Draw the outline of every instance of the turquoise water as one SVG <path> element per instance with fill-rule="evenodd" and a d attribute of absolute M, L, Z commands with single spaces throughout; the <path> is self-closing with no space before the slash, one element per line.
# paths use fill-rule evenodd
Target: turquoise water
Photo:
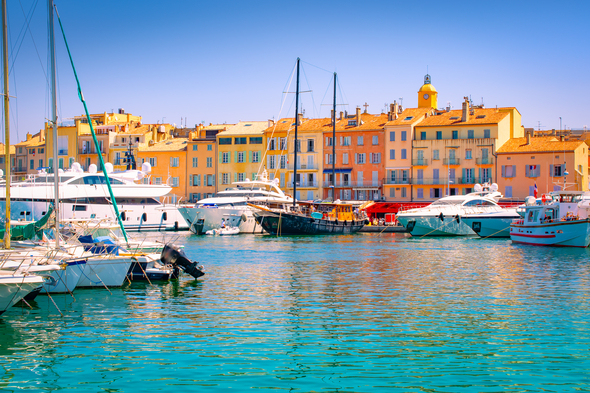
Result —
<path fill-rule="evenodd" d="M 47 297 L 38 297 L 32 309 L 13 308 L 0 317 L 0 367 L 4 370 L 0 383 L 1 391 L 92 391 L 125 392 L 148 391 L 238 391 L 249 390 L 347 392 L 401 391 L 406 392 L 561 392 L 590 390 L 590 295 L 590 250 L 515 246 L 508 240 L 450 239 L 413 239 L 397 234 L 360 234 L 349 236 L 275 238 L 270 236 L 198 237 L 186 234 L 176 241 L 185 244 L 187 253 L 204 264 L 208 275 L 196 282 L 185 277 L 181 281 L 154 285 L 136 283 L 109 293 L 104 290 L 75 290 L 76 301 L 65 294 L 53 297 L 65 316 L 61 318 Z"/>

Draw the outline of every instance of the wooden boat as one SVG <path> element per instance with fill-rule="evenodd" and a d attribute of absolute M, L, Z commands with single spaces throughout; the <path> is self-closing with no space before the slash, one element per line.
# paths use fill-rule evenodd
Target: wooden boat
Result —
<path fill-rule="evenodd" d="M 366 218 L 353 211 L 353 206 L 349 204 L 333 203 L 323 203 L 299 202 L 295 208 L 285 209 L 275 209 L 252 205 L 257 209 L 254 213 L 255 218 L 259 225 L 263 227 L 266 232 L 275 235 L 301 235 L 338 234 L 350 234 L 358 232 L 367 222 Z"/>

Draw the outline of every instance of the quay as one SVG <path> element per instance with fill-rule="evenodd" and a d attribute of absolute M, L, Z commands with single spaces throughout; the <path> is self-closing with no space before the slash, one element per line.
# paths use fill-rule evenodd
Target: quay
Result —
<path fill-rule="evenodd" d="M 403 233 L 407 232 L 406 228 L 402 226 L 395 225 L 385 225 L 387 226 L 379 225 L 366 225 L 360 229 L 359 232 L 374 233 Z"/>

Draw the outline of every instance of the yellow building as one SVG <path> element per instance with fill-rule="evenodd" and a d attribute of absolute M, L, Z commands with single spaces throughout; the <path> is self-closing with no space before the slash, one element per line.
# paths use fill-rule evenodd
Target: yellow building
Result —
<path fill-rule="evenodd" d="M 90 128 L 88 123 L 85 119 L 76 118 L 73 125 L 67 125 L 65 124 L 59 125 L 57 130 L 58 136 L 57 142 L 58 154 L 58 168 L 65 170 L 70 167 L 74 162 L 79 160 L 78 151 L 78 139 L 79 135 L 90 134 Z M 46 136 L 45 149 L 45 155 L 47 159 L 47 167 L 49 167 L 49 172 L 53 172 L 54 152 L 53 126 L 49 123 L 45 123 L 45 132 Z"/>
<path fill-rule="evenodd" d="M 217 140 L 217 134 L 226 130 L 233 126 L 233 124 L 221 124 L 205 126 L 201 124 L 188 132 L 188 141 L 187 152 L 188 170 L 187 174 L 188 180 L 187 192 L 189 201 L 193 202 L 213 196 L 217 191 L 217 184 L 216 180 L 218 159 Z"/>
<path fill-rule="evenodd" d="M 242 121 L 231 127 L 225 131 L 220 132 L 216 135 L 218 150 L 218 165 L 217 169 L 218 183 L 218 189 L 223 190 L 229 188 L 233 182 L 244 181 L 247 179 L 254 179 L 263 170 L 263 163 L 262 158 L 264 153 L 265 139 L 265 130 L 268 126 L 268 122 L 262 121 L 254 121 L 246 122 Z"/>
<path fill-rule="evenodd" d="M 138 147 L 151 141 L 158 142 L 168 139 L 175 131 L 173 125 L 169 124 L 144 124 L 132 122 L 124 125 L 116 125 L 100 126 L 96 128 L 119 126 L 114 133 L 114 137 L 110 142 L 108 150 L 108 161 L 114 164 L 114 170 L 123 170 L 127 169 L 127 156 L 130 152 L 137 162 Z"/>
<path fill-rule="evenodd" d="M 419 201 L 437 199 L 446 195 L 453 195 L 471 193 L 475 183 L 497 182 L 497 166 L 495 155 L 498 148 L 511 138 L 524 136 L 524 129 L 521 124 L 521 114 L 514 108 L 485 108 L 481 106 L 472 106 L 466 96 L 461 110 L 437 110 L 431 115 L 427 114 L 423 120 L 414 126 L 414 139 L 412 145 L 412 200 Z"/>
<path fill-rule="evenodd" d="M 12 175 L 22 179 L 26 174 L 37 174 L 39 169 L 46 166 L 47 163 L 45 159 L 45 130 L 41 130 L 40 132 L 34 135 L 27 133 L 25 141 L 15 144 L 15 157 L 14 164 L 12 168 Z"/>
<path fill-rule="evenodd" d="M 431 83 L 431 77 L 427 74 L 424 79 L 424 83 L 422 87 L 418 90 L 418 108 L 426 108 L 437 109 L 437 104 L 438 94 L 435 88 Z"/>
<path fill-rule="evenodd" d="M 172 190 L 167 198 L 169 203 L 174 203 L 187 198 L 187 183 L 186 179 L 187 167 L 187 150 L 188 138 L 171 138 L 158 142 L 151 141 L 146 144 L 139 144 L 137 161 L 140 167 L 144 162 L 149 162 L 152 168 L 151 175 L 143 180 L 152 184 L 167 184 L 171 186 Z"/>
<path fill-rule="evenodd" d="M 268 126 L 264 131 L 264 145 L 267 149 L 263 149 L 263 154 L 261 159 L 268 174 L 270 179 L 279 178 L 279 186 L 285 191 L 287 191 L 287 179 L 289 179 L 289 170 L 288 166 L 289 156 L 289 149 L 288 138 L 294 131 L 294 118 L 281 118 L 277 122 L 271 121 L 268 122 Z M 291 135 L 291 144 L 294 137 Z"/>
<path fill-rule="evenodd" d="M 584 141 L 576 140 L 565 141 L 554 136 L 547 136 L 535 137 L 532 132 L 521 138 L 513 138 L 500 147 L 497 152 L 499 173 L 498 182 L 499 190 L 508 198 L 515 198 L 521 200 L 530 195 L 534 195 L 534 189 L 536 184 L 539 198 L 544 193 L 563 189 L 564 177 L 566 182 L 566 190 L 588 191 L 588 146 Z"/>

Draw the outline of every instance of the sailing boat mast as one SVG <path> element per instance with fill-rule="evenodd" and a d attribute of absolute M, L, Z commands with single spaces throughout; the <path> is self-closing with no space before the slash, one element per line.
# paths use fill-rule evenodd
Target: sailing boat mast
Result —
<path fill-rule="evenodd" d="M 55 50 L 54 27 L 53 0 L 48 0 L 49 41 L 50 51 L 50 75 L 51 81 L 50 85 L 51 95 L 51 101 L 52 111 L 51 124 L 53 128 L 53 158 L 54 186 L 55 196 L 54 200 L 55 210 L 56 232 L 55 240 L 56 242 L 56 247 L 59 247 L 59 220 L 60 216 L 59 199 L 59 176 L 58 153 L 57 118 L 57 113 L 56 104 L 57 100 L 56 95 L 56 69 Z"/>
<path fill-rule="evenodd" d="M 295 209 L 296 203 L 296 198 L 297 176 L 297 155 L 298 151 L 297 147 L 298 137 L 298 124 L 299 118 L 298 114 L 299 92 L 299 87 L 300 65 L 300 58 L 297 58 L 297 66 L 296 89 L 296 94 L 295 117 L 295 134 L 294 139 L 294 161 L 293 184 L 293 206 Z"/>
<path fill-rule="evenodd" d="M 334 89 L 332 117 L 333 130 L 332 145 L 332 202 L 336 201 L 335 200 L 335 165 L 336 157 L 335 153 L 336 137 L 336 93 L 337 73 L 334 73 Z"/>
<path fill-rule="evenodd" d="M 5 172 L 6 186 L 5 221 L 5 230 L 4 245 L 5 249 L 10 249 L 10 238 L 11 240 L 10 221 L 11 214 L 10 205 L 10 178 L 11 174 L 10 169 L 10 144 L 9 109 L 9 80 L 8 57 L 7 28 L 7 9 L 6 0 L 2 0 L 2 12 L 3 46 L 3 60 L 4 82 L 4 104 L 5 134 Z"/>

